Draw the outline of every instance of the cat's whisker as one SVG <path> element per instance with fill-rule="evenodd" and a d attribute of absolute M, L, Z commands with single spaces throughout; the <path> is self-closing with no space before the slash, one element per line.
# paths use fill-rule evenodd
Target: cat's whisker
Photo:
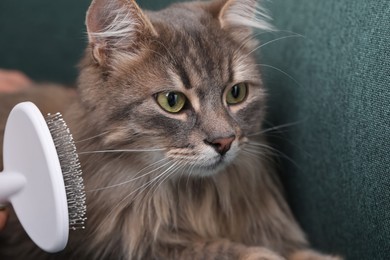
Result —
<path fill-rule="evenodd" d="M 147 189 L 152 186 L 152 188 L 150 188 L 148 192 L 145 196 L 146 197 L 147 197 L 150 191 L 154 186 L 155 183 L 159 181 L 159 179 L 163 178 L 164 175 L 177 165 L 178 162 L 173 162 L 170 166 L 161 173 L 141 186 L 141 187 L 137 189 L 133 192 L 128 195 L 130 196 L 135 192 L 141 190 L 136 196 L 133 200 L 135 200 Z"/>
<path fill-rule="evenodd" d="M 188 175 L 188 172 L 190 168 L 191 164 L 187 162 L 183 164 L 184 166 L 183 168 L 185 169 L 181 170 L 181 173 L 179 179 L 181 182 L 181 178 L 182 180 L 184 174 Z"/>
<path fill-rule="evenodd" d="M 182 159 L 178 161 L 174 168 L 172 168 L 170 173 L 166 174 L 166 176 L 162 181 L 161 183 L 167 179 L 171 176 L 173 175 L 171 174 L 177 173 L 181 170 L 185 168 L 189 163 Z"/>
<path fill-rule="evenodd" d="M 262 31 L 264 32 L 260 32 L 253 35 L 249 35 L 244 38 L 242 43 L 241 44 L 235 51 L 235 53 L 239 53 L 244 47 L 245 46 L 246 46 L 248 42 L 257 38 L 261 35 L 266 34 L 272 33 L 272 31 L 264 31 L 266 32 Z"/>
<path fill-rule="evenodd" d="M 270 153 L 273 152 L 275 156 L 280 156 L 286 159 L 293 164 L 298 168 L 300 168 L 300 166 L 290 157 L 284 153 L 276 149 L 271 146 L 262 143 L 254 142 L 248 142 L 247 145 L 255 147 L 262 149 L 263 149 L 266 151 L 268 150 Z"/>
<path fill-rule="evenodd" d="M 150 152 L 163 151 L 167 149 L 163 148 L 153 148 L 149 149 L 145 148 L 146 149 L 125 149 L 107 150 L 101 150 L 91 151 L 79 152 L 78 155 L 90 154 L 105 153 L 119 153 L 136 152 Z"/>
<path fill-rule="evenodd" d="M 249 134 L 248 137 L 256 136 L 264 134 L 270 132 L 275 131 L 279 131 L 281 129 L 285 128 L 289 128 L 289 127 L 297 125 L 303 122 L 303 120 L 298 121 L 294 122 L 279 125 L 267 128 L 262 130 L 258 132 L 252 133 L 254 134 Z"/>
<path fill-rule="evenodd" d="M 189 164 L 190 167 L 189 170 L 187 178 L 186 186 L 188 189 L 188 186 L 190 179 L 191 178 L 195 167 L 197 162 L 198 162 L 198 160 L 197 158 L 194 162 Z"/>
<path fill-rule="evenodd" d="M 179 162 L 174 162 L 172 165 L 156 178 L 153 180 L 152 181 L 150 186 L 151 186 L 147 194 L 148 196 L 148 194 L 158 183 L 160 179 L 164 179 L 167 176 L 172 172 L 174 171 L 175 167 L 177 167 L 178 164 L 179 166 Z"/>
<path fill-rule="evenodd" d="M 246 158 L 250 158 L 252 160 L 257 160 L 257 161 L 261 159 L 259 158 L 266 158 L 268 161 L 268 156 L 265 156 L 254 153 L 252 151 L 246 150 L 242 150 L 243 154 Z"/>
<path fill-rule="evenodd" d="M 244 58 L 244 59 L 252 54 L 252 53 L 257 51 L 257 50 L 270 44 L 284 39 L 293 38 L 306 38 L 302 35 L 287 35 L 289 36 L 285 36 L 277 38 L 276 39 L 270 40 L 262 44 L 261 44 L 248 53 Z"/>
<path fill-rule="evenodd" d="M 121 206 L 121 204 L 125 202 L 128 198 L 132 196 L 134 193 L 139 192 L 134 199 L 134 200 L 141 194 L 142 194 L 146 186 L 146 188 L 157 179 L 164 175 L 166 171 L 174 165 L 176 163 L 172 163 L 172 165 L 168 167 L 168 169 L 166 170 L 165 170 L 156 177 L 155 177 L 142 185 L 128 194 L 120 200 L 117 204 L 112 207 L 106 217 L 107 218 L 108 218 L 116 211 L 114 210 Z M 100 223 L 99 227 L 103 225 L 103 221 L 102 223 Z M 140 192 L 138 191 L 143 190 Z"/>
<path fill-rule="evenodd" d="M 164 158 L 147 166 L 142 169 L 136 174 L 135 174 L 134 178 L 131 179 L 117 184 L 115 184 L 108 186 L 90 190 L 86 191 L 87 192 L 92 192 L 104 190 L 121 186 L 132 182 L 145 177 L 155 172 L 164 167 L 170 163 L 166 158 Z M 158 164 L 165 161 L 166 163 L 162 165 L 161 165 L 146 173 L 139 176 L 138 175 L 147 169 L 153 167 Z"/>
<path fill-rule="evenodd" d="M 293 35 L 301 37 L 305 39 L 308 38 L 305 35 L 295 32 L 288 30 L 275 30 L 273 31 L 268 32 L 272 34 L 273 34 L 281 32 L 284 33 L 290 33 L 288 34 Z"/>
<path fill-rule="evenodd" d="M 237 53 L 242 50 L 243 47 L 250 41 L 254 39 L 259 38 L 260 35 L 267 34 L 274 34 L 274 35 L 279 32 L 289 33 L 290 35 L 288 36 L 294 36 L 292 35 L 299 37 L 306 38 L 304 35 L 290 31 L 286 30 L 273 30 L 271 31 L 265 31 L 254 34 L 255 35 L 250 35 L 245 38 L 244 39 L 242 43 L 235 51 L 235 53 Z"/>
<path fill-rule="evenodd" d="M 257 159 L 261 158 L 265 158 L 269 159 L 272 158 L 268 155 L 275 156 L 279 155 L 273 152 L 265 149 L 264 149 L 252 147 L 249 146 L 242 149 L 242 151 L 248 153 L 246 154 L 250 154 Z"/>
<path fill-rule="evenodd" d="M 281 73 L 286 76 L 290 79 L 297 85 L 302 88 L 302 84 L 299 82 L 292 76 L 286 72 L 278 68 L 268 64 L 264 64 L 260 63 L 261 64 L 256 64 L 263 67 L 265 67 L 270 68 L 275 70 Z"/>
<path fill-rule="evenodd" d="M 250 147 L 258 149 L 262 149 L 267 151 L 279 153 L 279 151 L 275 148 L 271 146 L 266 144 L 253 141 L 251 141 L 245 144 L 249 145 L 247 146 Z"/>
<path fill-rule="evenodd" d="M 252 158 L 256 159 L 257 161 L 261 160 L 265 160 L 269 162 L 273 162 L 275 161 L 275 157 L 277 157 L 277 154 L 274 154 L 267 151 L 259 151 L 247 149 L 247 153 L 252 155 Z"/>
<path fill-rule="evenodd" d="M 272 164 L 275 163 L 275 158 L 277 158 L 278 154 L 276 154 L 267 150 L 260 150 L 257 148 L 251 148 L 247 147 L 243 149 L 242 148 L 242 152 L 246 155 L 244 156 L 248 156 L 253 159 L 257 161 L 262 160 L 264 160 Z"/>
<path fill-rule="evenodd" d="M 80 140 L 74 142 L 75 144 L 80 143 L 94 139 L 98 137 L 104 136 L 105 135 L 109 133 L 111 131 L 106 131 L 102 133 L 88 138 Z"/>
<path fill-rule="evenodd" d="M 166 174 L 166 177 L 156 186 L 155 191 L 158 189 L 158 186 L 162 185 L 164 182 L 165 181 L 169 179 L 172 175 L 177 173 L 184 168 L 185 168 L 186 164 L 184 163 L 185 164 L 178 163 L 180 164 L 175 167 L 177 168 L 173 168 L 170 173 Z"/>
<path fill-rule="evenodd" d="M 174 167 L 165 173 L 166 176 L 161 178 L 161 182 L 160 180 L 156 181 L 154 185 L 151 187 L 146 196 L 148 196 L 150 192 L 150 197 L 151 196 L 155 196 L 154 195 L 159 187 L 160 186 L 166 181 L 169 177 L 178 172 L 179 168 L 180 169 L 187 164 L 182 164 L 182 161 L 178 161 L 176 165 L 174 165 Z"/>

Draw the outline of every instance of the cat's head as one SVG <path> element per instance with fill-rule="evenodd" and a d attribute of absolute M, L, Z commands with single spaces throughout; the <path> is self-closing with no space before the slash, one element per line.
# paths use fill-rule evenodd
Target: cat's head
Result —
<path fill-rule="evenodd" d="M 270 29 L 255 0 L 218 0 L 210 2 L 193 2 L 177 4 L 158 12 L 143 12 L 133 0 L 94 0 L 89 8 L 86 21 L 89 43 L 81 68 L 79 83 L 82 98 L 98 132 L 107 133 L 103 138 L 105 149 L 154 149 L 159 150 L 156 154 L 174 165 L 183 165 L 183 169 L 202 175 L 210 175 L 234 160 L 239 154 L 249 135 L 259 131 L 264 112 L 264 90 L 254 55 L 256 45 L 251 28 Z"/>

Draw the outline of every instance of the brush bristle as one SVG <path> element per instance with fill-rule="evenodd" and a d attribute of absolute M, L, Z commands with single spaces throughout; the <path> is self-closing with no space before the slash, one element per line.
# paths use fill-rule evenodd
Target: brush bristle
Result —
<path fill-rule="evenodd" d="M 68 206 L 69 220 L 69 228 L 73 230 L 81 229 L 85 229 L 86 213 L 86 198 L 80 163 L 72 135 L 69 130 L 65 121 L 60 113 L 53 114 L 55 115 L 48 114 L 46 121 L 54 142 L 57 152 L 63 175 L 65 186 Z"/>

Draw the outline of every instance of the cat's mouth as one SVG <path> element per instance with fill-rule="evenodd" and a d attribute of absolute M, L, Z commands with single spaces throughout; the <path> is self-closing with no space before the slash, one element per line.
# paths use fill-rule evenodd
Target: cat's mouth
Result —
<path fill-rule="evenodd" d="M 229 150 L 224 153 L 217 152 L 216 150 L 211 147 L 207 146 L 200 148 L 190 147 L 193 149 L 189 150 L 188 148 L 178 148 L 170 149 L 165 155 L 168 160 L 171 161 L 174 166 L 179 168 L 179 172 L 178 176 L 188 175 L 193 176 L 203 177 L 210 176 L 217 174 L 225 169 L 234 161 L 238 154 L 240 149 L 236 143 L 234 143 Z"/>
<path fill-rule="evenodd" d="M 210 176 L 219 173 L 231 164 L 235 157 L 233 154 L 229 154 L 221 155 L 217 155 L 202 162 L 196 164 L 193 170 L 197 175 L 202 176 Z"/>

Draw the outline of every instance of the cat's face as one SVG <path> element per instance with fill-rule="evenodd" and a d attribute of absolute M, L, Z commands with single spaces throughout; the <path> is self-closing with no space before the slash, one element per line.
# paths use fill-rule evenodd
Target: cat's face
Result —
<path fill-rule="evenodd" d="M 85 103 L 97 119 L 96 123 L 102 132 L 109 132 L 104 138 L 105 148 L 112 149 L 136 148 L 155 151 L 154 160 L 166 160 L 177 166 L 180 165 L 191 174 L 210 175 L 232 162 L 237 158 L 249 135 L 259 131 L 264 111 L 264 91 L 253 54 L 253 44 L 249 29 L 235 25 L 222 25 L 229 22 L 224 13 L 230 11 L 223 2 L 207 4 L 192 3 L 174 6 L 156 13 L 148 13 L 148 19 L 131 0 L 125 7 L 117 0 L 111 11 L 103 10 L 105 0 L 95 1 L 90 9 L 87 20 L 91 43 L 80 76 L 81 93 Z M 113 22 L 122 23 L 122 27 L 114 28 Z M 110 33 L 103 30 L 114 30 Z"/>

